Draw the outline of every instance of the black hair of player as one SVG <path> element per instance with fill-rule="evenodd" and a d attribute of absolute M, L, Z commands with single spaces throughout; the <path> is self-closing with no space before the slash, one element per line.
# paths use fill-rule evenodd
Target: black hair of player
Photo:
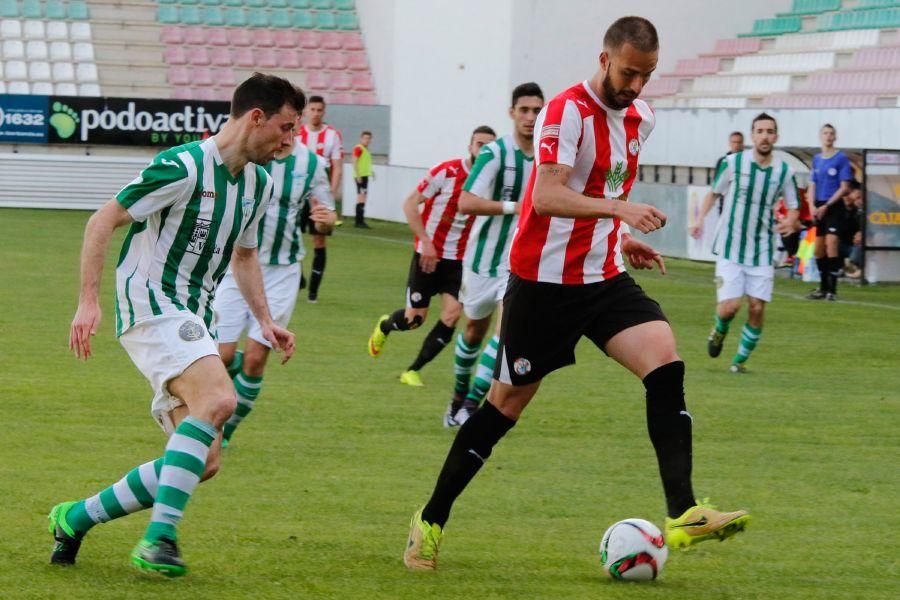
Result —
<path fill-rule="evenodd" d="M 310 96 L 307 103 L 310 104 L 314 104 L 314 103 L 323 105 L 323 107 L 326 106 L 326 102 L 323 96 L 319 95 L 312 95 L 314 96 Z"/>
<path fill-rule="evenodd" d="M 607 30 L 604 37 L 603 43 L 605 51 L 614 51 L 620 49 L 626 42 L 639 51 L 646 53 L 658 51 L 659 47 L 659 41 L 656 28 L 649 20 L 636 16 L 627 16 L 616 20 Z"/>
<path fill-rule="evenodd" d="M 367 135 L 371 137 L 372 135 L 371 131 L 367 130 L 363 130 L 361 134 L 361 137 Z"/>
<path fill-rule="evenodd" d="M 756 122 L 761 121 L 768 120 L 773 122 L 775 126 L 775 131 L 777 134 L 778 128 L 776 119 L 770 115 L 764 112 L 762 112 L 754 118 L 751 124 L 751 132 L 754 128 Z"/>
<path fill-rule="evenodd" d="M 306 98 L 302 90 L 286 79 L 272 75 L 255 72 L 236 88 L 232 97 L 230 115 L 235 118 L 239 118 L 252 109 L 260 108 L 268 118 L 281 111 L 285 105 L 289 105 L 299 113 L 306 106 Z"/>
<path fill-rule="evenodd" d="M 473 139 L 474 141 L 474 136 L 478 134 L 486 134 L 491 136 L 496 137 L 495 131 L 489 126 L 485 125 L 482 125 L 477 127 L 473 130 L 472 135 L 470 139 L 470 144 Z"/>
<path fill-rule="evenodd" d="M 519 98 L 532 96 L 540 98 L 543 103 L 544 99 L 544 96 L 542 91 L 538 84 L 534 82 L 529 82 L 518 85 L 513 89 L 511 100 L 511 107 L 515 107 L 516 103 Z"/>
<path fill-rule="evenodd" d="M 735 136 L 739 136 L 742 140 L 744 137 L 744 136 L 742 132 L 738 131 L 733 131 L 729 136 L 729 138 Z"/>
<path fill-rule="evenodd" d="M 860 190 L 861 188 L 861 184 L 858 180 L 854 179 L 848 180 L 848 183 L 849 190 Z"/>

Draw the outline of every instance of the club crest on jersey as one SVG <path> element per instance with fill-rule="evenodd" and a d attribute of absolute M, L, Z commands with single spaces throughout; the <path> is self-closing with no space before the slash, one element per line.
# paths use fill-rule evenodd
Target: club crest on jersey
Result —
<path fill-rule="evenodd" d="M 519 358 L 514 361 L 513 366 L 515 373 L 520 376 L 524 376 L 531 371 L 531 365 L 530 361 L 524 358 Z"/>
<path fill-rule="evenodd" d="M 629 141 L 628 145 L 628 149 L 629 153 L 633 156 L 637 156 L 640 150 L 640 145 L 639 141 L 635 138 L 634 138 Z"/>
<path fill-rule="evenodd" d="M 614 169 L 607 171 L 606 180 L 607 187 L 610 191 L 619 189 L 630 176 L 630 173 L 622 161 L 618 161 Z"/>
<path fill-rule="evenodd" d="M 203 219 L 197 219 L 190 236 L 186 251 L 194 254 L 201 255 L 204 250 L 209 237 L 211 221 Z"/>
<path fill-rule="evenodd" d="M 179 328 L 179 337 L 183 340 L 188 342 L 195 341 L 202 339 L 205 335 L 204 327 L 195 321 L 191 320 L 186 320 Z"/>

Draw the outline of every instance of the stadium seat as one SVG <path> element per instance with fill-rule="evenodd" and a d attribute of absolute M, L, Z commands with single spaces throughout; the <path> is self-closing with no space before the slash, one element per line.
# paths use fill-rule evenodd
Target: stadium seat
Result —
<path fill-rule="evenodd" d="M 212 73 L 210 69 L 205 67 L 199 67 L 192 70 L 191 77 L 193 85 L 200 86 L 214 86 L 214 81 Z"/>
<path fill-rule="evenodd" d="M 63 20 L 66 19 L 66 8 L 64 3 L 59 0 L 47 0 L 45 3 L 45 15 L 47 19 Z"/>
<path fill-rule="evenodd" d="M 268 3 L 269 8 L 274 9 L 279 9 L 288 8 L 289 4 L 288 0 L 269 0 Z"/>
<path fill-rule="evenodd" d="M 218 66 L 227 67 L 232 65 L 232 58 L 231 53 L 227 47 L 218 47 L 211 50 L 210 56 L 211 64 Z"/>
<path fill-rule="evenodd" d="M 274 35 L 277 48 L 287 48 L 292 49 L 297 47 L 297 37 L 293 31 L 276 31 Z"/>
<path fill-rule="evenodd" d="M 46 42 L 42 40 L 29 40 L 26 44 L 26 58 L 29 60 L 47 60 L 49 56 L 48 48 Z"/>
<path fill-rule="evenodd" d="M 311 4 L 313 9 L 320 10 L 330 10 L 333 8 L 333 4 L 332 0 L 312 0 Z"/>
<path fill-rule="evenodd" d="M 314 29 L 316 26 L 313 14 L 307 10 L 295 10 L 293 13 L 293 25 L 295 28 L 306 29 Z"/>
<path fill-rule="evenodd" d="M 323 49 L 334 50 L 340 50 L 342 47 L 342 34 L 335 31 L 330 31 L 321 33 L 321 46 Z"/>
<path fill-rule="evenodd" d="M 361 34 L 357 31 L 355 32 L 343 32 L 339 34 L 340 43 L 344 50 L 355 51 L 361 51 L 366 49 Z"/>
<path fill-rule="evenodd" d="M 375 93 L 364 93 L 362 94 L 356 94 L 354 98 L 356 104 L 361 105 L 377 105 L 378 103 L 377 97 Z"/>
<path fill-rule="evenodd" d="M 163 63 L 170 65 L 182 65 L 187 64 L 188 61 L 185 49 L 179 46 L 172 46 L 164 49 L 163 54 Z"/>
<path fill-rule="evenodd" d="M 681 79 L 675 77 L 668 77 L 664 78 L 652 79 L 642 88 L 641 97 L 646 98 L 670 95 L 678 93 Z"/>
<path fill-rule="evenodd" d="M 764 106 L 772 108 L 876 108 L 878 104 L 878 97 L 874 95 L 836 95 L 832 94 L 822 95 L 804 95 L 790 94 L 792 95 L 766 97 L 763 101 Z"/>
<path fill-rule="evenodd" d="M 46 37 L 46 32 L 44 22 L 35 20 L 26 20 L 23 25 L 22 32 L 23 33 L 22 37 L 27 40 L 44 40 Z"/>
<path fill-rule="evenodd" d="M 327 73 L 322 71 L 311 71 L 306 74 L 306 86 L 311 90 L 324 90 L 329 88 L 330 79 Z"/>
<path fill-rule="evenodd" d="M 232 57 L 234 66 L 249 68 L 256 66 L 253 53 L 249 48 L 238 48 L 233 51 Z"/>
<path fill-rule="evenodd" d="M 337 71 L 345 70 L 348 68 L 347 61 L 343 53 L 344 52 L 328 52 L 324 54 L 324 65 L 326 69 Z"/>
<path fill-rule="evenodd" d="M 7 94 L 17 94 L 26 95 L 30 94 L 30 88 L 29 84 L 25 81 L 10 81 L 7 86 Z"/>
<path fill-rule="evenodd" d="M 72 47 L 68 42 L 56 41 L 50 43 L 49 50 L 49 56 L 52 61 L 72 61 Z"/>
<path fill-rule="evenodd" d="M 337 28 L 337 21 L 333 12 L 319 12 L 315 14 L 315 27 L 320 30 L 333 30 Z"/>
<path fill-rule="evenodd" d="M 226 22 L 224 14 L 220 7 L 216 6 L 215 7 L 209 6 L 203 8 L 202 15 L 205 25 L 215 27 L 224 26 Z"/>
<path fill-rule="evenodd" d="M 101 89 L 99 85 L 94 83 L 87 83 L 85 84 L 80 84 L 78 87 L 78 96 L 97 97 L 101 96 Z"/>
<path fill-rule="evenodd" d="M 181 66 L 170 67 L 167 71 L 167 80 L 169 84 L 176 85 L 189 85 L 191 81 L 191 73 L 188 68 Z"/>
<path fill-rule="evenodd" d="M 200 4 L 204 5 L 205 6 L 220 6 L 223 4 L 222 0 L 200 0 Z"/>
<path fill-rule="evenodd" d="M 852 66 L 857 69 L 873 70 L 888 69 L 900 69 L 900 46 L 891 48 L 868 48 L 860 50 L 855 54 L 852 62 Z"/>
<path fill-rule="evenodd" d="M 162 28 L 160 36 L 160 41 L 166 44 L 175 45 L 184 43 L 185 39 L 185 30 L 183 27 L 175 25 L 167 25 Z"/>
<path fill-rule="evenodd" d="M 808 15 L 817 14 L 829 11 L 836 11 L 841 9 L 841 0 L 793 0 L 790 15 Z"/>
<path fill-rule="evenodd" d="M 215 99 L 221 101 L 229 102 L 232 100 L 233 92 L 233 87 L 225 87 L 223 88 L 218 88 L 214 90 Z"/>
<path fill-rule="evenodd" d="M 206 31 L 203 27 L 197 26 L 183 28 L 184 36 L 183 44 L 192 45 L 206 45 Z"/>
<path fill-rule="evenodd" d="M 209 53 L 205 47 L 187 48 L 187 60 L 189 64 L 196 66 L 208 66 L 210 63 Z"/>
<path fill-rule="evenodd" d="M 331 74 L 331 89 L 338 91 L 348 91 L 354 88 L 357 83 L 363 86 L 366 85 L 364 81 L 356 79 L 356 76 L 361 74 L 356 74 L 352 77 L 346 73 L 339 72 Z M 364 86 L 358 89 L 366 89 Z"/>
<path fill-rule="evenodd" d="M 75 68 L 75 78 L 80 83 L 93 83 L 99 80 L 97 67 L 95 63 L 78 63 Z"/>
<path fill-rule="evenodd" d="M 170 97 L 173 99 L 184 100 L 188 100 L 193 99 L 192 90 L 188 87 L 182 86 L 173 87 Z"/>
<path fill-rule="evenodd" d="M 715 48 L 712 54 L 715 56 L 734 56 L 758 52 L 761 47 L 761 40 L 758 38 L 737 38 L 735 39 L 722 39 L 716 41 Z"/>
<path fill-rule="evenodd" d="M 351 12 L 339 12 L 336 16 L 337 27 L 342 30 L 355 30 L 359 29 L 359 23 L 356 14 Z"/>
<path fill-rule="evenodd" d="M 278 59 L 275 51 L 270 48 L 257 48 L 254 52 L 256 66 L 264 68 L 276 68 L 278 65 Z"/>
<path fill-rule="evenodd" d="M 82 0 L 69 0 L 67 7 L 67 15 L 69 20 L 89 20 L 90 15 L 87 3 Z"/>
<path fill-rule="evenodd" d="M 236 80 L 234 71 L 229 68 L 222 68 L 218 69 L 212 69 L 212 75 L 216 86 L 225 86 L 230 89 L 236 85 Z"/>
<path fill-rule="evenodd" d="M 28 68 L 28 78 L 32 81 L 51 81 L 51 72 L 50 63 L 45 61 L 34 61 L 29 63 Z"/>
<path fill-rule="evenodd" d="M 227 30 L 224 28 L 212 28 L 207 31 L 207 44 L 214 46 L 229 46 L 228 34 Z"/>
<path fill-rule="evenodd" d="M 311 5 L 311 0 L 289 0 L 289 3 L 292 9 L 309 9 Z"/>
<path fill-rule="evenodd" d="M 252 32 L 253 45 L 256 47 L 265 48 L 273 48 L 275 45 L 275 39 L 273 30 L 262 29 Z"/>
<path fill-rule="evenodd" d="M 755 21 L 752 31 L 749 35 L 756 36 L 767 36 L 780 35 L 786 33 L 800 32 L 802 25 L 802 19 L 799 17 L 781 17 L 770 19 L 759 19 Z"/>
<path fill-rule="evenodd" d="M 303 52 L 300 57 L 301 67 L 305 70 L 319 70 L 323 68 L 324 64 L 322 53 L 313 51 L 308 52 Z"/>
<path fill-rule="evenodd" d="M 22 0 L 22 15 L 27 19 L 39 19 L 43 18 L 43 12 L 40 0 Z"/>
<path fill-rule="evenodd" d="M 179 0 L 157 0 L 157 4 L 177 4 Z"/>
<path fill-rule="evenodd" d="M 19 6 L 17 0 L 0 0 L 0 17 L 4 17 L 15 18 L 20 16 Z"/>
<path fill-rule="evenodd" d="M 269 15 L 266 10 L 258 8 L 251 8 L 248 12 L 248 25 L 252 27 L 257 27 L 262 28 L 269 27 L 270 23 Z"/>
<path fill-rule="evenodd" d="M 279 62 L 278 67 L 282 69 L 300 69 L 302 65 L 301 64 L 300 58 L 297 52 L 293 50 L 280 50 L 278 53 L 278 60 Z"/>
<path fill-rule="evenodd" d="M 245 27 L 248 23 L 246 14 L 243 8 L 228 8 L 225 13 L 225 24 L 232 27 Z"/>
<path fill-rule="evenodd" d="M 20 39 L 22 36 L 22 25 L 19 20 L 5 19 L 0 22 L 0 36 L 3 40 L 16 39 Z"/>
<path fill-rule="evenodd" d="M 232 28 L 227 30 L 230 45 L 237 47 L 247 47 L 252 45 L 253 41 L 249 31 L 245 29 L 236 29 Z"/>
<path fill-rule="evenodd" d="M 36 95 L 49 95 L 53 94 L 53 84 L 48 81 L 36 81 L 31 84 L 31 94 Z"/>
<path fill-rule="evenodd" d="M 350 11 L 355 9 L 355 0 L 334 0 L 334 8 L 337 10 Z"/>
<path fill-rule="evenodd" d="M 856 49 L 862 47 L 879 45 L 879 30 L 870 30 L 857 30 L 826 32 L 815 32 L 795 34 L 788 34 L 775 38 L 774 51 L 785 52 Z"/>
<path fill-rule="evenodd" d="M 313 30 L 304 30 L 297 33 L 298 44 L 300 48 L 307 49 L 316 49 L 320 47 L 322 42 L 321 35 L 317 32 Z"/>
<path fill-rule="evenodd" d="M 179 10 L 177 6 L 160 5 L 157 10 L 157 21 L 164 24 L 176 24 L 180 22 Z"/>
<path fill-rule="evenodd" d="M 73 96 L 77 95 L 78 91 L 77 87 L 74 83 L 68 82 L 57 82 L 54 86 L 54 91 L 55 95 L 66 96 Z"/>
<path fill-rule="evenodd" d="M 194 88 L 193 93 L 194 99 L 199 100 L 206 100 L 211 101 L 216 99 L 216 94 L 213 89 L 209 88 Z"/>
<path fill-rule="evenodd" d="M 888 7 L 886 8 L 895 7 L 900 7 L 900 0 L 858 0 L 857 9 L 866 9 Z"/>
<path fill-rule="evenodd" d="M 684 76 L 696 76 L 716 73 L 719 69 L 719 59 L 716 57 L 703 57 L 695 59 L 686 59 L 678 60 L 674 73 L 675 75 Z"/>
<path fill-rule="evenodd" d="M 244 1 L 242 0 L 222 0 L 222 4 L 226 6 L 242 6 L 244 5 Z"/>
<path fill-rule="evenodd" d="M 267 5 L 267 0 L 244 0 L 244 4 L 249 7 L 260 8 L 265 8 Z"/>
<path fill-rule="evenodd" d="M 347 65 L 349 69 L 357 71 L 364 71 L 369 70 L 368 60 L 366 54 L 362 52 L 355 52 L 344 55 L 347 57 Z"/>
<path fill-rule="evenodd" d="M 200 4 L 200 0 L 178 0 L 179 3 L 183 5 L 196 5 Z"/>
<path fill-rule="evenodd" d="M 70 37 L 72 41 L 91 41 L 92 37 L 92 33 L 90 24 L 86 22 L 76 22 L 70 24 Z"/>
<path fill-rule="evenodd" d="M 809 52 L 805 53 L 785 54 L 763 54 L 739 56 L 735 58 L 731 73 L 758 73 L 763 74 L 786 73 L 803 73 L 827 69 L 833 69 L 835 65 L 835 52 Z"/>
<path fill-rule="evenodd" d="M 3 40 L 3 48 L 2 55 L 4 60 L 13 59 L 20 59 L 25 57 L 25 44 L 20 40 Z"/>
<path fill-rule="evenodd" d="M 353 94 L 348 93 L 344 92 L 338 92 L 329 95 L 328 99 L 329 103 L 334 104 L 346 104 L 344 105 L 354 104 L 354 99 Z"/>
<path fill-rule="evenodd" d="M 62 21 L 49 21 L 47 24 L 46 39 L 49 41 L 68 41 L 69 37 L 68 25 Z"/>
<path fill-rule="evenodd" d="M 23 81 L 28 79 L 28 68 L 26 65 L 24 60 L 7 60 L 5 66 L 6 72 L 4 75 L 9 81 L 21 80 Z"/>
<path fill-rule="evenodd" d="M 74 65 L 70 62 L 55 62 L 52 66 L 52 79 L 57 82 L 71 82 L 75 81 L 75 72 Z"/>
<path fill-rule="evenodd" d="M 277 10 L 271 12 L 271 26 L 280 29 L 289 29 L 294 25 L 290 11 L 284 10 Z"/>
<path fill-rule="evenodd" d="M 180 22 L 187 25 L 199 25 L 203 24 L 203 19 L 198 6 L 181 6 L 179 13 L 180 15 Z"/>

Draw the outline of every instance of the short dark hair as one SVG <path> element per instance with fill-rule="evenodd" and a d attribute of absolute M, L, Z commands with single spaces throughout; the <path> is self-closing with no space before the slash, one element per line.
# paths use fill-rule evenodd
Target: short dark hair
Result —
<path fill-rule="evenodd" d="M 318 103 L 323 105 L 324 107 L 326 104 L 326 102 L 323 96 L 319 95 L 312 95 L 314 96 L 310 96 L 308 100 L 308 104 Z"/>
<path fill-rule="evenodd" d="M 298 112 L 302 111 L 306 103 L 306 98 L 301 89 L 285 79 L 277 76 L 254 72 L 251 76 L 240 84 L 235 90 L 232 97 L 230 113 L 232 117 L 238 118 L 254 108 L 260 108 L 268 118 L 280 111 L 285 104 L 289 105 Z"/>
<path fill-rule="evenodd" d="M 743 139 L 744 136 L 742 132 L 738 131 L 733 131 L 730 135 L 729 133 L 729 138 L 735 136 L 739 136 Z"/>
<path fill-rule="evenodd" d="M 474 139 L 474 136 L 478 134 L 485 134 L 490 135 L 496 137 L 495 131 L 489 126 L 485 125 L 482 125 L 475 128 L 472 133 L 470 140 Z"/>
<path fill-rule="evenodd" d="M 861 189 L 861 184 L 858 180 L 854 179 L 850 179 L 852 180 L 848 180 L 848 183 L 850 190 L 857 190 Z"/>
<path fill-rule="evenodd" d="M 640 52 L 653 52 L 659 49 L 658 35 L 655 26 L 647 19 L 635 16 L 621 17 L 609 27 L 605 34 L 603 42 L 605 50 L 617 50 L 627 43 L 631 45 Z"/>
<path fill-rule="evenodd" d="M 828 128 L 835 132 L 836 134 L 836 130 L 835 128 L 832 124 L 828 123 L 826 123 L 821 127 L 820 131 L 821 130 Z"/>
<path fill-rule="evenodd" d="M 538 84 L 534 82 L 526 82 L 515 87 L 512 93 L 510 106 L 514 107 L 519 98 L 529 96 L 535 96 L 540 98 L 543 103 L 544 99 L 544 96 L 542 91 Z"/>
<path fill-rule="evenodd" d="M 372 132 L 368 130 L 365 130 L 361 132 L 361 136 L 363 136 L 367 135 L 372 136 Z"/>
<path fill-rule="evenodd" d="M 775 125 L 775 131 L 778 132 L 778 127 L 776 119 L 770 115 L 764 112 L 762 112 L 754 118 L 751 124 L 751 132 L 755 125 L 755 123 L 759 121 L 768 120 L 772 121 Z"/>

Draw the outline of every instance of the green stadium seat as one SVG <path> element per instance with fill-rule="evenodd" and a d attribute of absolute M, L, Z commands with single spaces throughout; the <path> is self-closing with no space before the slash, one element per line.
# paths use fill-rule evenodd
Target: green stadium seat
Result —
<path fill-rule="evenodd" d="M 223 0 L 222 4 L 226 6 L 235 7 L 242 7 L 245 5 L 244 4 L 243 0 Z"/>
<path fill-rule="evenodd" d="M 316 29 L 325 30 L 333 30 L 337 28 L 337 24 L 335 14 L 331 12 L 317 12 L 315 16 L 315 25 Z"/>
<path fill-rule="evenodd" d="M 200 0 L 179 0 L 180 5 L 198 5 L 200 2 Z"/>
<path fill-rule="evenodd" d="M 87 3 L 82 0 L 69 0 L 67 8 L 68 20 L 88 20 L 90 17 L 89 9 Z"/>
<path fill-rule="evenodd" d="M 246 6 L 254 8 L 265 8 L 268 4 L 267 0 L 245 0 L 244 3 Z"/>
<path fill-rule="evenodd" d="M 236 27 L 245 27 L 248 23 L 246 14 L 244 8 L 227 8 L 225 14 L 225 21 L 226 25 Z"/>
<path fill-rule="evenodd" d="M 269 27 L 270 23 L 269 13 L 266 10 L 258 8 L 252 8 L 248 10 L 248 24 L 252 27 Z"/>
<path fill-rule="evenodd" d="M 205 6 L 221 6 L 222 2 L 222 0 L 201 0 L 201 4 Z"/>
<path fill-rule="evenodd" d="M 304 10 L 295 10 L 293 13 L 293 25 L 295 28 L 306 29 L 315 29 L 315 23 L 313 15 L 310 11 Z"/>
<path fill-rule="evenodd" d="M 179 0 L 157 0 L 157 4 L 177 4 Z"/>
<path fill-rule="evenodd" d="M 336 19 L 338 28 L 342 30 L 355 30 L 359 29 L 359 24 L 357 16 L 354 12 L 344 12 L 338 13 Z"/>
<path fill-rule="evenodd" d="M 29 19 L 41 19 L 43 16 L 43 9 L 40 0 L 24 0 L 22 3 L 22 16 Z"/>
<path fill-rule="evenodd" d="M 203 19 L 198 6 L 181 6 L 180 11 L 180 22 L 189 25 L 199 25 L 203 24 Z"/>
<path fill-rule="evenodd" d="M 293 28 L 293 23 L 292 16 L 290 10 L 273 10 L 271 14 L 271 26 L 277 28 Z"/>
<path fill-rule="evenodd" d="M 309 9 L 311 5 L 311 0 L 289 0 L 290 6 L 295 9 Z"/>
<path fill-rule="evenodd" d="M 800 17 L 783 17 L 771 19 L 759 19 L 754 22 L 754 26 L 751 35 L 757 36 L 770 35 L 780 35 L 786 33 L 791 33 L 800 32 L 802 25 L 802 21 Z"/>
<path fill-rule="evenodd" d="M 64 20 L 66 17 L 66 8 L 64 4 L 61 0 L 47 0 L 44 6 L 45 16 L 47 19 L 58 20 Z"/>
<path fill-rule="evenodd" d="M 14 18 L 19 16 L 20 14 L 19 8 L 17 0 L 0 0 L 0 17 L 10 17 Z"/>
<path fill-rule="evenodd" d="M 334 8 L 338 10 L 346 11 L 350 11 L 355 9 L 355 0 L 334 0 Z"/>
<path fill-rule="evenodd" d="M 157 21 L 164 24 L 180 24 L 179 11 L 177 6 L 162 5 L 158 7 L 157 14 Z"/>
<path fill-rule="evenodd" d="M 788 13 L 779 14 L 779 16 L 802 15 L 813 15 L 831 11 L 837 11 L 841 10 L 841 0 L 793 0 L 791 11 Z"/>
<path fill-rule="evenodd" d="M 858 9 L 887 8 L 900 7 L 900 0 L 859 0 L 859 1 L 856 7 Z"/>
<path fill-rule="evenodd" d="M 288 0 L 269 0 L 269 5 L 268 3 L 269 8 L 273 9 L 288 8 L 289 4 Z M 274 13 L 273 16 L 274 18 Z"/>
<path fill-rule="evenodd" d="M 332 0 L 312 0 L 312 7 L 317 10 L 330 10 L 333 8 L 333 4 Z"/>
<path fill-rule="evenodd" d="M 225 20 L 223 10 L 218 6 L 208 6 L 203 8 L 202 14 L 204 23 L 209 26 L 221 26 L 225 25 Z"/>

